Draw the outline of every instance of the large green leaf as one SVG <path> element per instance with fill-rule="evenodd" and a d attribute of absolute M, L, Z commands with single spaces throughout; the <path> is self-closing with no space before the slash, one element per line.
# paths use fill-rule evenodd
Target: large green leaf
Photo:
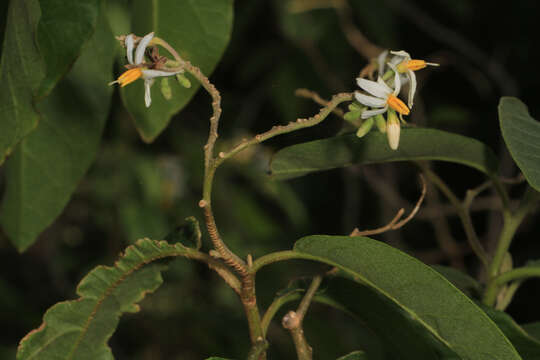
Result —
<path fill-rule="evenodd" d="M 365 164 L 398 161 L 439 160 L 461 164 L 472 167 L 489 175 L 496 173 L 498 166 L 498 161 L 490 148 L 477 140 L 459 135 L 439 130 L 418 128 L 406 128 L 402 130 L 399 148 L 395 151 L 389 148 L 386 135 L 378 132 L 372 132 L 360 139 L 353 134 L 333 137 L 328 139 L 318 140 L 286 147 L 275 154 L 271 163 L 271 172 L 273 177 L 280 179 L 294 178 L 314 172 L 347 166 L 354 164 Z"/>
<path fill-rule="evenodd" d="M 45 314 L 41 326 L 31 332 L 21 340 L 17 354 L 17 360 L 50 360 L 107 360 L 114 359 L 111 350 L 107 344 L 115 329 L 122 314 L 128 312 L 136 312 L 140 309 L 137 304 L 149 293 L 155 291 L 162 283 L 161 273 L 166 266 L 155 261 L 168 257 L 187 256 L 191 250 L 184 247 L 180 244 L 170 245 L 164 241 L 157 241 L 143 239 L 128 248 L 113 267 L 99 266 L 90 272 L 80 283 L 77 289 L 78 299 L 59 303 L 50 308 Z"/>
<path fill-rule="evenodd" d="M 19 250 L 23 251 L 34 242 L 37 236 L 59 215 L 94 158 L 108 113 L 112 90 L 106 83 L 110 81 L 113 61 L 114 40 L 105 20 L 102 16 L 94 36 L 68 76 L 62 80 L 52 93 L 39 104 L 41 119 L 39 127 L 24 139 L 6 163 L 6 178 L 7 186 L 1 209 L 0 220 L 4 230 Z"/>
<path fill-rule="evenodd" d="M 6 156 L 12 152 L 17 143 L 36 127 L 39 117 L 33 106 L 33 92 L 38 86 L 44 74 L 43 64 L 34 41 L 35 30 L 40 14 L 39 4 L 37 0 L 16 0 L 10 1 L 0 68 L 0 83 L 4 84 L 0 96 L 0 166 L 4 161 Z"/>
<path fill-rule="evenodd" d="M 42 97 L 51 91 L 62 76 L 66 74 L 81 52 L 87 41 L 92 37 L 98 20 L 99 10 L 101 0 L 79 0 L 75 1 L 55 0 L 40 0 L 41 12 L 41 17 L 38 24 L 37 39 L 39 49 L 45 63 L 46 73 L 38 92 L 38 97 Z"/>
<path fill-rule="evenodd" d="M 530 116 L 526 105 L 518 99 L 513 97 L 502 97 L 498 107 L 501 130 L 504 139 L 512 157 L 515 161 L 529 183 L 536 190 L 540 191 L 540 123 Z"/>
<path fill-rule="evenodd" d="M 195 1 L 183 0 L 135 0 L 133 4 L 133 29 L 134 33 L 141 36 L 152 31 L 172 45 L 184 59 L 199 67 L 206 76 L 210 75 L 223 53 L 230 39 L 233 19 L 233 0 L 199 0 Z M 145 108 L 143 81 L 138 81 L 121 89 L 122 98 L 126 107 L 133 118 L 136 126 L 143 140 L 149 142 L 153 141 L 167 126 L 172 116 L 178 112 L 186 105 L 196 92 L 199 86 L 195 80 L 191 79 L 193 86 L 187 90 L 176 81 L 169 81 L 172 92 L 172 100 L 165 100 L 159 89 L 161 85 L 157 81 L 152 90 L 152 104 L 149 108 Z"/>
<path fill-rule="evenodd" d="M 502 360 L 521 359 L 508 340 L 484 312 L 436 271 L 402 252 L 383 243 L 364 237 L 320 236 L 310 236 L 299 240 L 294 246 L 294 257 L 319 261 L 339 268 L 345 276 L 361 286 L 353 286 L 352 282 L 338 287 L 342 293 L 355 288 L 360 290 L 353 303 L 346 303 L 356 314 L 364 319 L 368 325 L 379 333 L 399 353 L 400 359 L 456 358 L 471 360 Z"/>
<path fill-rule="evenodd" d="M 506 336 L 512 343 L 523 359 L 528 360 L 540 360 L 540 341 L 527 333 L 525 329 L 521 327 L 507 314 L 501 311 L 486 307 L 484 309 L 491 319 L 496 323 Z"/>

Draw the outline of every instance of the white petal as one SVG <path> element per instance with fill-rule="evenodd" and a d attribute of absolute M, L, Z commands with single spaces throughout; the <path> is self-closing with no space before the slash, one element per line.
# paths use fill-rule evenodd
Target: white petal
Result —
<path fill-rule="evenodd" d="M 129 64 L 133 64 L 133 59 L 134 39 L 134 35 L 132 34 L 126 35 L 125 42 L 126 49 L 127 59 L 129 63 Z"/>
<path fill-rule="evenodd" d="M 143 79 L 148 79 L 148 80 L 152 79 L 156 77 L 160 77 L 171 76 L 176 74 L 180 72 L 181 71 L 173 72 L 165 71 L 161 70 L 147 69 L 143 69 L 142 72 L 143 76 L 142 74 Z"/>
<path fill-rule="evenodd" d="M 380 109 L 370 110 L 364 110 L 362 113 L 361 117 L 362 119 L 366 119 L 379 114 L 382 114 L 388 110 L 388 107 L 386 106 Z"/>
<path fill-rule="evenodd" d="M 389 62 L 388 61 L 389 66 L 390 64 L 396 66 L 402 62 L 403 60 L 404 62 L 404 58 L 403 58 L 399 56 L 393 56 Z"/>
<path fill-rule="evenodd" d="M 361 78 L 357 78 L 357 83 L 360 88 L 374 96 L 381 98 L 386 98 L 391 91 L 387 86 L 384 86 L 376 82 L 369 80 Z"/>
<path fill-rule="evenodd" d="M 355 97 L 357 101 L 364 105 L 371 107 L 375 107 L 379 108 L 385 106 L 386 102 L 386 99 L 383 99 L 371 96 L 365 95 L 361 93 L 357 92 L 355 92 Z"/>
<path fill-rule="evenodd" d="M 405 51 L 401 50 L 402 51 L 390 51 L 391 54 L 401 57 L 405 58 L 406 60 L 410 60 L 411 58 L 410 54 Z"/>
<path fill-rule="evenodd" d="M 144 55 L 146 48 L 154 36 L 154 32 L 151 32 L 143 37 L 140 41 L 137 47 L 135 54 L 135 64 L 138 65 L 142 63 L 144 58 Z"/>
<path fill-rule="evenodd" d="M 400 76 L 396 68 L 393 64 L 389 64 L 389 65 L 394 72 L 394 89 L 393 93 L 396 97 L 398 95 L 401 89 L 401 85 Z"/>
<path fill-rule="evenodd" d="M 408 105 L 409 109 L 412 109 L 417 85 L 416 78 L 414 71 L 408 70 L 408 77 L 410 80 L 408 98 Z"/>
<path fill-rule="evenodd" d="M 391 89 L 381 77 L 380 76 L 377 80 L 377 83 L 384 87 L 386 91 L 386 96 L 391 93 L 392 93 L 393 90 Z"/>
<path fill-rule="evenodd" d="M 145 91 L 145 103 L 146 107 L 150 107 L 151 103 L 151 87 L 153 84 L 154 80 L 152 79 L 148 79 L 144 81 Z"/>
<path fill-rule="evenodd" d="M 388 50 L 386 50 L 382 52 L 381 53 L 377 58 L 378 66 L 378 70 L 379 76 L 382 76 L 384 71 L 384 67 L 386 62 L 386 59 L 388 55 Z"/>

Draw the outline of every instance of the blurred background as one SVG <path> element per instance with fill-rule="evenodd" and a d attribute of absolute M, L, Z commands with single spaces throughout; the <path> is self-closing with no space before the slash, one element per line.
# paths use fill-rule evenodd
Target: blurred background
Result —
<path fill-rule="evenodd" d="M 294 94 L 297 88 L 309 88 L 327 100 L 336 92 L 356 90 L 355 79 L 374 49 L 406 50 L 415 58 L 442 64 L 419 72 L 419 89 L 409 122 L 474 137 L 492 147 L 502 160 L 501 175 L 514 178 L 519 173 L 506 152 L 498 127 L 497 104 L 501 95 L 519 96 L 528 106 L 533 117 L 540 114 L 537 40 L 534 36 L 540 5 L 533 0 L 515 0 L 504 5 L 472 0 L 236 0 L 233 39 L 210 79 L 222 93 L 223 107 L 218 151 L 274 126 L 316 114 L 320 105 Z M 60 301 L 75 298 L 75 286 L 88 271 L 100 264 L 111 265 L 123 249 L 140 237 L 162 239 L 189 215 L 203 221 L 199 206 L 203 168 L 202 146 L 206 141 L 210 111 L 210 98 L 201 90 L 189 105 L 172 120 L 168 129 L 152 144 L 142 143 L 116 92 L 98 157 L 62 214 L 28 251 L 20 255 L 2 233 L 0 242 L 0 359 L 13 359 L 19 339 L 39 325 L 46 309 Z M 416 167 L 401 163 L 339 169 L 284 182 L 272 181 L 267 175 L 269 159 L 276 150 L 288 145 L 331 136 L 350 129 L 338 116 L 332 116 L 316 127 L 280 137 L 240 154 L 219 169 L 214 187 L 214 206 L 218 225 L 227 245 L 241 255 L 260 256 L 271 251 L 290 249 L 298 238 L 312 234 L 348 235 L 354 228 L 371 229 L 387 224 L 401 207 L 410 212 L 420 194 Z M 203 265 L 180 260 L 171 263 L 162 288 L 142 301 L 140 313 L 124 315 L 110 344 L 117 359 L 200 359 L 213 355 L 243 359 L 248 347 L 248 333 L 242 310 L 235 294 Z M 443 197 L 430 187 L 427 198 L 416 218 L 401 229 L 373 237 L 412 254 L 426 263 L 452 265 L 478 277 L 478 265 L 466 244 L 459 219 Z M 367 341 L 366 330 L 338 311 L 315 304 L 306 319 L 306 334 L 321 359 L 337 358 Z M 300 280 L 314 268 L 307 263 L 284 263 L 264 269 L 257 278 L 261 307 L 268 306 L 276 292 L 286 287 L 291 277 Z M 483 243 L 490 248 L 500 230 L 499 204 L 493 192 L 482 193 L 473 206 L 473 219 Z M 540 321 L 540 280 L 529 280 L 519 289 L 508 311 L 519 323 Z M 511 249 L 516 266 L 540 257 L 539 231 L 533 215 L 523 225 Z M 460 195 L 485 181 L 481 174 L 462 166 L 434 163 L 432 167 Z M 272 359 L 294 358 L 291 338 L 277 320 L 269 329 Z M 128 20 L 129 0 L 108 0 L 109 11 L 114 31 L 131 28 Z M 3 36 L 8 1 L 0 3 L 0 23 Z M 510 192 L 517 199 L 525 186 L 516 184 Z M 3 185 L 0 167 L 0 192 Z"/>

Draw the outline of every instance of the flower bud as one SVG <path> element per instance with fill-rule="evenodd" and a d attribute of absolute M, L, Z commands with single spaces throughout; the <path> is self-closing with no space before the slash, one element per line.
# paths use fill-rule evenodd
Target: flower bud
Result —
<path fill-rule="evenodd" d="M 163 77 L 161 81 L 161 92 L 163 96 L 166 100 L 170 100 L 172 97 L 172 91 L 168 81 L 168 79 L 167 77 Z"/>
<path fill-rule="evenodd" d="M 386 126 L 387 132 L 387 136 L 389 145 L 392 150 L 397 150 L 399 145 L 400 135 L 400 122 L 394 110 L 388 110 L 387 128 Z"/>
<path fill-rule="evenodd" d="M 374 121 L 373 117 L 369 117 L 371 118 L 366 119 L 358 129 L 356 135 L 359 139 L 360 138 L 366 135 L 371 129 L 374 123 Z"/>
<path fill-rule="evenodd" d="M 375 123 L 378 129 L 381 133 L 386 133 L 387 129 L 386 121 L 383 115 L 381 114 L 379 114 L 375 116 Z"/>
<path fill-rule="evenodd" d="M 189 79 L 184 75 L 182 73 L 178 73 L 177 75 L 176 73 L 176 77 L 178 81 L 182 86 L 186 88 L 190 88 L 191 87 L 191 83 Z"/>

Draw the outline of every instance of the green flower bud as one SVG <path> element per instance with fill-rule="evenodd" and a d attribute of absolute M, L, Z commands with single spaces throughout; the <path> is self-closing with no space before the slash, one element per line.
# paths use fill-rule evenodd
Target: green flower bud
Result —
<path fill-rule="evenodd" d="M 375 123 L 378 129 L 381 133 L 386 133 L 386 121 L 383 115 L 381 114 L 379 114 L 375 116 Z"/>
<path fill-rule="evenodd" d="M 182 73 L 178 73 L 177 75 L 176 73 L 176 78 L 181 85 L 186 88 L 190 88 L 191 87 L 191 83 L 189 79 L 184 75 Z"/>
<path fill-rule="evenodd" d="M 161 92 L 163 96 L 166 100 L 170 100 L 172 97 L 172 91 L 168 81 L 168 79 L 169 78 L 165 77 L 161 79 Z"/>
<path fill-rule="evenodd" d="M 369 117 L 371 118 L 366 119 L 358 129 L 356 135 L 359 139 L 360 138 L 366 135 L 371 129 L 374 123 L 374 121 L 373 117 Z"/>
<path fill-rule="evenodd" d="M 344 114 L 344 119 L 350 122 L 354 122 L 353 123 L 358 120 L 361 116 L 362 111 L 360 110 L 352 110 L 354 111 L 350 111 Z"/>

